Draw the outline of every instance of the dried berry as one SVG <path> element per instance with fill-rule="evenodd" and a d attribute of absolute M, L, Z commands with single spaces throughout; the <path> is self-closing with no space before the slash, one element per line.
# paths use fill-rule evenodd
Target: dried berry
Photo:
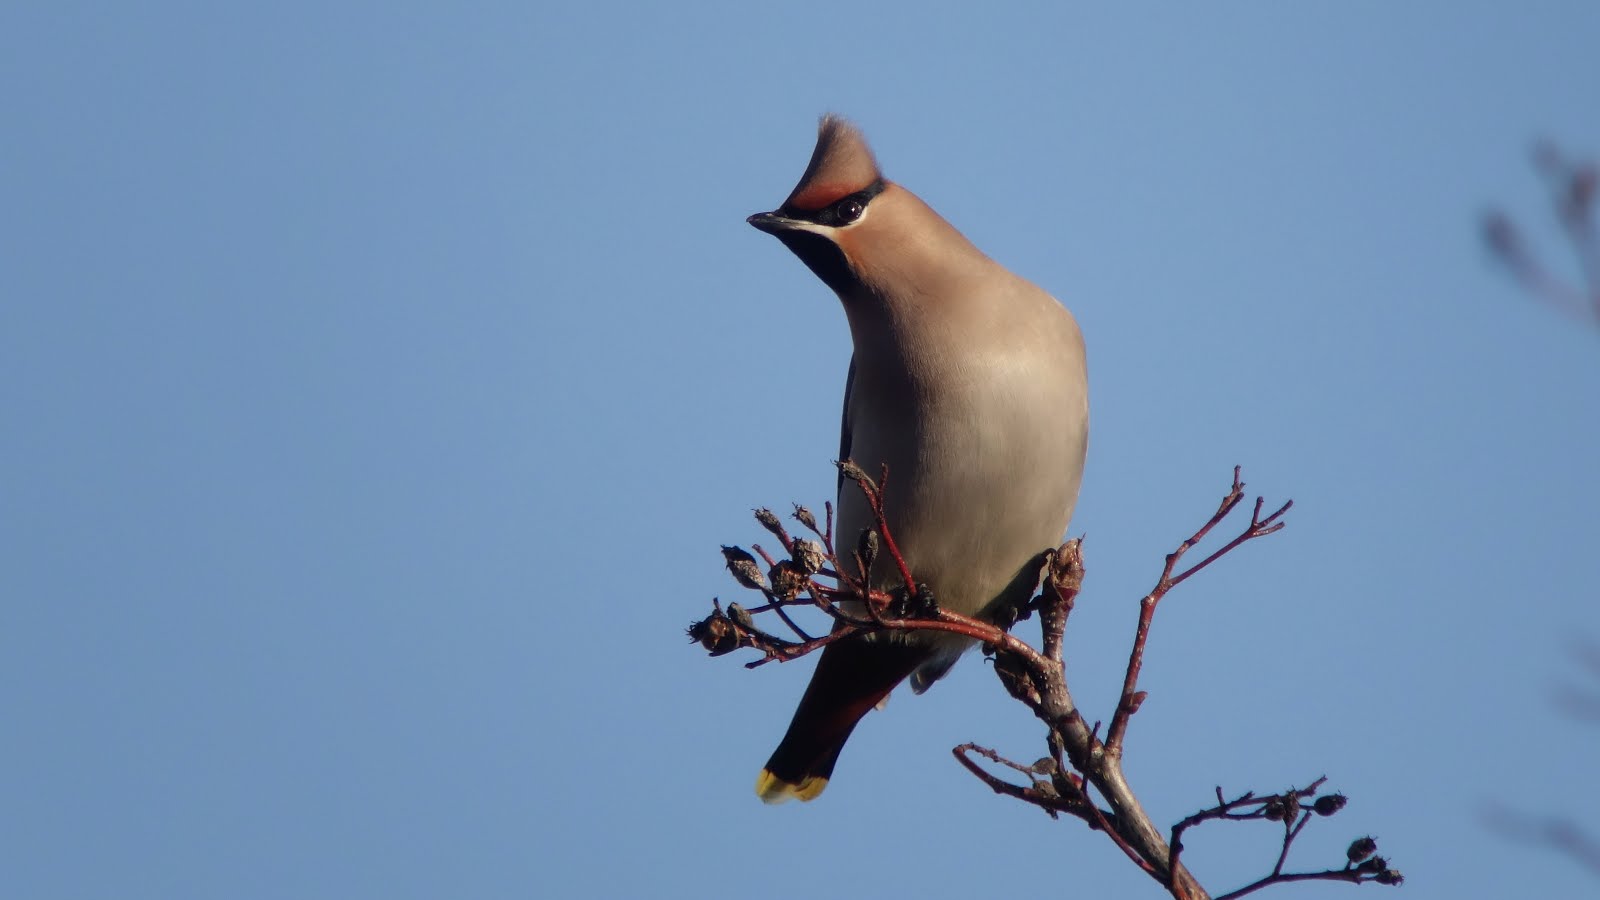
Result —
<path fill-rule="evenodd" d="M 766 582 L 754 557 L 739 547 L 723 546 L 722 551 L 729 571 L 740 585 L 753 590 L 761 590 L 766 586 Z"/>
<path fill-rule="evenodd" d="M 758 523 L 775 536 L 786 546 L 789 542 L 789 537 L 777 515 L 767 508 L 758 508 L 753 512 Z"/>
<path fill-rule="evenodd" d="M 792 600 L 808 585 L 809 580 L 791 560 L 779 560 L 769 571 L 773 593 L 782 600 Z"/>
<path fill-rule="evenodd" d="M 1347 802 L 1347 798 L 1343 794 L 1334 793 L 1318 797 L 1313 804 L 1314 811 L 1321 816 L 1330 816 L 1343 809 Z"/>
<path fill-rule="evenodd" d="M 818 573 L 826 562 L 826 555 L 821 545 L 815 542 L 796 537 L 791 545 L 790 550 L 792 559 L 798 569 L 804 576 L 809 577 Z"/>
<path fill-rule="evenodd" d="M 1376 852 L 1377 846 L 1376 840 L 1371 835 L 1354 840 L 1347 849 L 1347 858 L 1352 864 L 1361 862 Z"/>

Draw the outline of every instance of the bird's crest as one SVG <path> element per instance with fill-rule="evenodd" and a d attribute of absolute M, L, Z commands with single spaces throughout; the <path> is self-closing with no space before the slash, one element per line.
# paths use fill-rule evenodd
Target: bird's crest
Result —
<path fill-rule="evenodd" d="M 831 113 L 823 116 L 819 124 L 817 143 L 807 169 L 784 205 L 788 209 L 811 212 L 822 209 L 848 195 L 864 190 L 880 180 L 881 176 L 871 150 L 860 131 L 843 118 Z"/>

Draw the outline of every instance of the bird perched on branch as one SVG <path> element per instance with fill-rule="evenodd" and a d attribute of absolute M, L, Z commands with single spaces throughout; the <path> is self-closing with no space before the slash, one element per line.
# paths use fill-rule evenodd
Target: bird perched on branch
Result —
<path fill-rule="evenodd" d="M 875 476 L 888 465 L 887 524 L 915 580 L 928 586 L 940 607 L 980 619 L 1027 600 L 1037 584 L 1044 552 L 1060 543 L 1076 501 L 1086 452 L 1088 411 L 1084 346 L 1073 316 L 1050 295 L 991 260 L 914 194 L 883 177 L 861 132 L 838 116 L 823 117 L 812 158 L 797 186 L 777 210 L 751 216 L 748 223 L 777 237 L 840 297 L 855 349 L 846 382 L 840 455 Z M 758 778 L 757 793 L 768 802 L 815 799 L 827 784 L 841 750 L 859 720 L 907 677 L 918 694 L 944 675 L 973 641 L 958 635 L 924 631 L 859 634 L 826 646 L 787 732 Z M 874 520 L 856 485 L 842 481 L 838 501 L 839 546 L 849 547 Z M 880 557 L 872 567 L 873 588 L 889 589 L 899 582 L 895 564 Z"/>

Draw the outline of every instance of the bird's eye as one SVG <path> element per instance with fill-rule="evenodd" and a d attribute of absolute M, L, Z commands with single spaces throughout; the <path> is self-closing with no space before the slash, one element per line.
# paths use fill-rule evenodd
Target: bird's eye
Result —
<path fill-rule="evenodd" d="M 858 199 L 850 198 L 841 202 L 837 208 L 838 223 L 842 225 L 851 223 L 859 219 L 864 211 L 864 204 Z"/>

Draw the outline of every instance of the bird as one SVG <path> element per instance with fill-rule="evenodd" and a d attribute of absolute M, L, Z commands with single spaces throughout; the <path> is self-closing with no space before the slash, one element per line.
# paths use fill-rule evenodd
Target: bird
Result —
<path fill-rule="evenodd" d="M 884 178 L 866 138 L 854 124 L 832 113 L 822 116 L 811 160 L 796 186 L 778 209 L 750 216 L 747 223 L 777 238 L 836 294 L 845 312 L 854 349 L 846 375 L 839 460 L 851 460 L 874 477 L 886 470 L 886 523 L 912 575 L 944 609 L 983 619 L 1027 601 L 1039 583 L 1042 566 L 1067 529 L 1079 492 L 1088 442 L 1088 390 L 1083 336 L 1072 314 L 1048 292 L 997 264 L 911 191 Z M 949 632 L 881 632 L 853 634 L 826 646 L 782 740 L 757 778 L 756 793 L 767 803 L 814 800 L 825 789 L 848 737 L 868 711 L 881 706 L 895 687 L 907 679 L 918 695 L 943 676 L 975 641 Z M 856 483 L 839 479 L 837 540 L 848 547 L 875 521 Z M 881 553 L 868 570 L 873 588 L 888 590 L 900 583 L 897 567 Z"/>

